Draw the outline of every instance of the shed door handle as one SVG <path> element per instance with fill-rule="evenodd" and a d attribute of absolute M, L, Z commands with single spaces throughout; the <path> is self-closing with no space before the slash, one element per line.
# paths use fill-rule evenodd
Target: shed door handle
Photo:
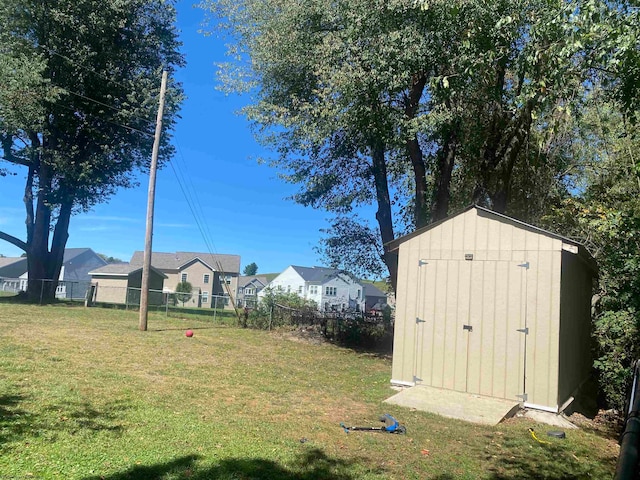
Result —
<path fill-rule="evenodd" d="M 470 333 L 473 329 L 472 325 L 463 325 L 463 330 L 468 330 Z"/>

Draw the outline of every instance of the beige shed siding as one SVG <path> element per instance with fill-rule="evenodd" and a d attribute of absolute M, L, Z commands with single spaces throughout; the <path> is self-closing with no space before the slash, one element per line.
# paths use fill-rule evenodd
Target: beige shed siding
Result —
<path fill-rule="evenodd" d="M 421 379 L 418 383 L 509 399 L 521 394 L 525 384 L 529 403 L 553 408 L 557 408 L 558 384 L 561 261 L 562 241 L 525 228 L 507 219 L 500 220 L 476 209 L 471 209 L 399 245 L 399 266 L 392 380 L 411 384 L 417 372 L 421 370 Z M 525 335 L 516 331 L 526 326 L 530 331 L 526 339 L 526 359 L 527 373 L 525 377 Z M 472 333 L 462 329 L 466 320 L 473 328 Z M 464 261 L 465 254 L 473 254 L 473 261 Z M 517 266 L 528 261 L 529 269 Z M 417 316 L 426 322 L 416 323 Z M 428 263 L 419 268 L 420 260 Z"/>
<path fill-rule="evenodd" d="M 562 281 L 559 336 L 560 348 L 559 362 L 560 388 L 558 399 L 559 406 L 563 404 L 589 375 L 591 370 L 590 337 L 590 321 L 592 282 L 592 275 L 590 271 L 577 255 L 563 251 Z"/>
<path fill-rule="evenodd" d="M 128 277 L 122 276 L 114 277 L 101 276 L 99 277 L 93 277 L 93 283 L 97 285 L 95 300 L 96 302 L 107 303 L 125 304 Z"/>

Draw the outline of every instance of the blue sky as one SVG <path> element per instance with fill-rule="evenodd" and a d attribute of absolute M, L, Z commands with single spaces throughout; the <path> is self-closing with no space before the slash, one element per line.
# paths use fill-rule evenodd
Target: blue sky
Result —
<path fill-rule="evenodd" d="M 262 273 L 278 272 L 293 264 L 307 266 L 319 265 L 319 260 L 313 249 L 321 236 L 319 229 L 326 227 L 329 214 L 298 205 L 285 198 L 297 190 L 297 186 L 286 184 L 277 178 L 277 171 L 256 162 L 255 158 L 265 152 L 254 140 L 246 120 L 235 113 L 248 99 L 235 96 L 227 96 L 216 90 L 215 63 L 224 60 L 224 41 L 214 36 L 206 37 L 198 33 L 204 13 L 187 0 L 178 3 L 178 20 L 187 66 L 177 74 L 187 95 L 174 136 L 178 152 L 172 163 L 188 178 L 187 183 L 197 199 L 214 253 L 240 254 L 242 267 L 254 261 Z M 119 191 L 107 204 L 98 205 L 91 212 L 72 217 L 68 247 L 89 247 L 100 253 L 129 260 L 134 251 L 144 248 L 146 205 L 148 179 L 141 176 L 139 188 Z M 208 246 L 198 228 L 171 167 L 167 166 L 158 173 L 153 251 L 209 251 Z M 17 176 L 0 178 L 0 230 L 25 239 L 23 194 L 25 171 L 16 169 Z M 0 240 L 0 255 L 19 256 L 22 252 L 11 244 Z"/>

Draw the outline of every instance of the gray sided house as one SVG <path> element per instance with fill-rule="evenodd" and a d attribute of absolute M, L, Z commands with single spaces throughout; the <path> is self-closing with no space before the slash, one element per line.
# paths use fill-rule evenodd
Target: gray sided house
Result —
<path fill-rule="evenodd" d="M 366 282 L 362 282 L 363 289 L 365 298 L 365 312 L 377 312 L 382 311 L 387 304 L 387 294 L 383 292 L 373 284 Z"/>
<path fill-rule="evenodd" d="M 91 302 L 101 303 L 134 305 L 139 305 L 142 279 L 142 267 L 133 266 L 128 263 L 119 263 L 106 265 L 91 271 L 93 293 Z M 149 278 L 149 305 L 162 305 L 164 300 L 164 282 L 167 276 L 151 266 Z"/>
<path fill-rule="evenodd" d="M 2 257 L 0 260 L 0 291 L 7 291 L 16 292 L 20 290 L 21 279 L 20 278 L 27 270 L 27 259 L 24 257 Z"/>
<path fill-rule="evenodd" d="M 152 266 L 167 277 L 164 283 L 165 291 L 174 292 L 178 284 L 186 281 L 192 285 L 193 296 L 185 306 L 212 308 L 217 305 L 213 300 L 213 296 L 224 297 L 225 308 L 232 308 L 228 299 L 230 291 L 234 301 L 237 297 L 238 281 L 240 266 L 240 256 L 236 255 L 200 253 L 196 252 L 178 252 L 172 253 L 152 252 Z M 133 255 L 130 262 L 131 266 L 141 267 L 143 263 L 143 251 L 136 251 Z"/>
<path fill-rule="evenodd" d="M 105 265 L 105 261 L 90 248 L 67 248 L 64 252 L 63 263 L 59 278 L 59 283 L 56 292 L 56 298 L 84 298 L 91 280 L 90 271 Z M 0 259 L 0 289 L 5 285 L 17 283 L 19 290 L 26 290 L 28 281 L 27 262 L 26 258 L 19 257 L 12 259 Z M 7 261 L 14 260 L 13 263 L 9 262 L 3 268 L 3 260 Z"/>
<path fill-rule="evenodd" d="M 258 300 L 258 293 L 269 283 L 266 276 L 239 276 L 238 283 L 238 288 L 237 305 L 240 307 L 247 307 L 252 308 L 256 307 Z"/>
<path fill-rule="evenodd" d="M 528 407 L 557 412 L 566 407 L 591 372 L 590 339 L 592 284 L 598 270 L 591 255 L 580 243 L 481 207 L 471 206 L 457 214 L 389 243 L 388 247 L 399 254 L 392 376 L 392 383 L 409 386 L 422 385 L 521 402 Z"/>

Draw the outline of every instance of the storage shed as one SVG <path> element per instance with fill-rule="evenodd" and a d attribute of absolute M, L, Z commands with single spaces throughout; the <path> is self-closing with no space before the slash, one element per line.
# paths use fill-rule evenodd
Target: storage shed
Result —
<path fill-rule="evenodd" d="M 90 272 L 94 293 L 93 302 L 135 305 L 140 305 L 142 277 L 142 267 L 133 266 L 128 263 L 119 263 L 117 264 L 109 264 Z M 151 266 L 149 274 L 149 305 L 162 305 L 164 301 L 163 286 L 167 275 Z"/>
<path fill-rule="evenodd" d="M 555 412 L 562 410 L 591 372 L 590 323 L 592 287 L 597 268 L 590 253 L 578 242 L 475 205 L 457 214 L 393 241 L 388 246 L 399 254 L 392 378 L 391 383 L 405 386 L 424 385 L 510 400 L 521 400 L 525 406 Z"/>

